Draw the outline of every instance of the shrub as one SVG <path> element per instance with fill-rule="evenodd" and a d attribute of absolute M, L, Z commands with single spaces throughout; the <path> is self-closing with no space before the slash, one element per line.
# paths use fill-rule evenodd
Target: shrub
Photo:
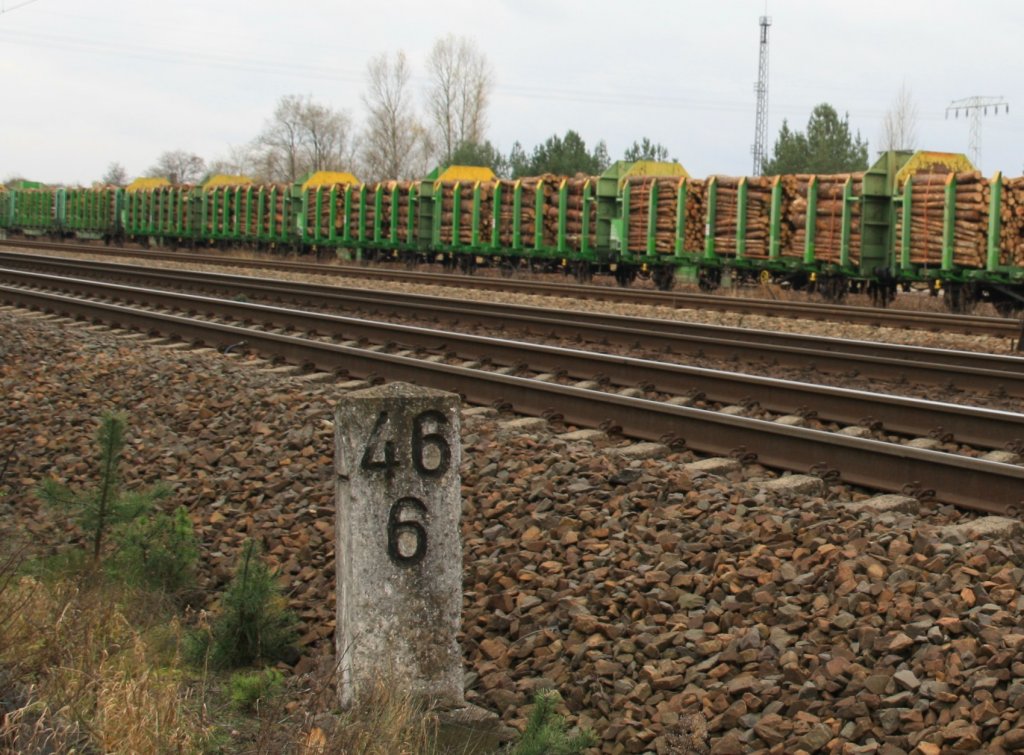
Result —
<path fill-rule="evenodd" d="M 296 619 L 284 606 L 285 601 L 273 574 L 259 556 L 254 541 L 247 541 L 244 546 L 240 566 L 221 599 L 219 610 L 207 632 L 201 630 L 192 636 L 189 653 L 193 661 L 200 663 L 207 662 L 215 668 L 235 668 L 260 662 L 274 662 L 281 659 L 291 650 L 296 637 Z"/>
<path fill-rule="evenodd" d="M 192 524 L 184 507 L 180 507 L 172 514 L 161 513 L 150 517 L 140 517 L 119 528 L 112 535 L 119 548 L 111 562 L 111 572 L 133 585 L 172 594 L 178 593 L 192 585 L 194 580 L 194 569 L 198 556 L 198 548 Z"/>
<path fill-rule="evenodd" d="M 596 738 L 590 730 L 571 735 L 566 732 L 564 718 L 556 712 L 555 707 L 562 698 L 556 690 L 540 691 L 534 696 L 534 705 L 521 739 L 511 751 L 511 755 L 575 755 L 596 744 Z"/>
<path fill-rule="evenodd" d="M 246 673 L 242 672 L 231 675 L 229 683 L 231 702 L 245 712 L 253 712 L 258 710 L 259 704 L 280 693 L 284 677 L 280 672 L 272 668 L 267 668 L 262 671 Z"/>
<path fill-rule="evenodd" d="M 92 490 L 75 491 L 51 479 L 45 480 L 38 489 L 38 495 L 49 505 L 71 511 L 79 526 L 87 535 L 91 543 L 93 564 L 98 566 L 103 550 L 104 540 L 111 528 L 128 523 L 152 508 L 155 503 L 169 495 L 170 489 L 162 484 L 144 491 L 124 492 L 120 488 L 119 466 L 125 443 L 126 417 L 121 413 L 106 412 L 102 416 L 97 436 L 100 458 L 99 484 Z"/>

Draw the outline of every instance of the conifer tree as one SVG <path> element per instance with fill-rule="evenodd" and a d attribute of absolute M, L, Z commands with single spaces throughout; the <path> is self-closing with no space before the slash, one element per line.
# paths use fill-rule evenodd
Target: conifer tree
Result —
<path fill-rule="evenodd" d="M 100 459 L 100 473 L 98 485 L 91 489 L 75 491 L 51 478 L 45 479 L 37 493 L 49 505 L 68 510 L 89 539 L 94 564 L 100 561 L 106 536 L 113 528 L 130 522 L 140 515 L 149 511 L 156 503 L 169 495 L 170 489 L 162 484 L 140 491 L 122 491 L 119 473 L 119 467 L 125 443 L 126 418 L 123 413 L 104 412 L 97 435 Z"/>

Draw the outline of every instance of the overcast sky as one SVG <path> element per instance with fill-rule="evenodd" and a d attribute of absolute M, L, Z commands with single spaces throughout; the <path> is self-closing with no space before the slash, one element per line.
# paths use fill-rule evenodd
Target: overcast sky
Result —
<path fill-rule="evenodd" d="M 0 0 L 0 179 L 16 174 L 48 182 L 89 182 L 100 177 L 112 161 L 120 161 L 132 176 L 145 171 L 165 149 L 185 149 L 212 161 L 256 136 L 282 94 L 304 94 L 347 113 L 360 125 L 366 64 L 373 55 L 404 50 L 414 67 L 416 88 L 422 90 L 425 59 L 434 40 L 449 33 L 472 38 L 486 54 L 496 75 L 487 136 L 504 152 L 518 139 L 528 150 L 551 134 L 576 129 L 590 146 L 604 138 L 613 159 L 642 135 L 664 143 L 693 175 L 751 173 L 760 16 L 765 12 L 765 0 L 633 0 L 393 0 L 355 3 L 324 0 L 29 0 Z M 820 0 L 771 0 L 769 149 L 784 118 L 802 131 L 813 105 L 826 101 L 845 113 L 875 154 L 884 115 L 904 81 L 919 107 L 918 147 L 967 153 L 969 122 L 944 116 L 950 101 L 976 95 L 1005 96 L 1011 111 L 983 119 L 982 171 L 1024 174 L 1022 43 L 1024 36 L 1024 4 L 1016 0 L 859 0 L 855 3 Z"/>

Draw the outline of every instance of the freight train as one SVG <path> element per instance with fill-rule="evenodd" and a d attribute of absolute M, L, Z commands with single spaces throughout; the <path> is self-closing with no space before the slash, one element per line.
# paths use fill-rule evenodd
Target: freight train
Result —
<path fill-rule="evenodd" d="M 925 289 L 942 296 L 951 311 L 966 312 L 986 300 L 1007 316 L 1024 310 L 1024 179 L 983 178 L 963 155 L 931 152 L 885 152 L 868 171 L 841 175 L 798 175 L 692 178 L 679 163 L 617 162 L 600 176 L 497 178 L 486 168 L 454 166 L 416 181 L 362 182 L 349 173 L 318 172 L 294 184 L 258 184 L 244 177 L 217 177 L 199 186 L 172 185 L 161 179 L 141 179 L 126 188 L 49 188 L 25 182 L 0 189 L 0 236 L 101 239 L 107 243 L 290 251 L 367 261 L 398 260 L 408 264 L 435 263 L 468 272 L 487 265 L 510 274 L 518 269 L 560 270 L 586 283 L 596 274 L 612 275 L 623 286 L 642 276 L 667 291 L 683 276 L 712 291 L 723 284 L 776 282 L 839 302 L 850 292 L 867 292 L 882 307 L 900 290 Z"/>

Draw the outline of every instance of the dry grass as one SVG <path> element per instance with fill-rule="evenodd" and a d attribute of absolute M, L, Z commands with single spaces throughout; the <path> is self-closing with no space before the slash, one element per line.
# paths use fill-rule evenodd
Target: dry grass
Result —
<path fill-rule="evenodd" d="M 337 713 L 337 684 L 333 669 L 287 680 L 284 694 L 260 705 L 255 717 L 240 712 L 229 703 L 227 675 L 184 669 L 178 651 L 184 631 L 179 620 L 152 595 L 135 593 L 98 578 L 39 579 L 19 573 L 19 557 L 0 558 L 0 755 L 31 752 L 132 753 L 189 753 L 214 752 L 226 755 L 436 755 L 449 750 L 436 747 L 437 718 L 408 692 L 398 673 L 379 679 L 356 707 Z"/>
<path fill-rule="evenodd" d="M 143 604 L 139 596 L 117 590 L 105 584 L 61 580 L 48 584 L 26 576 L 0 583 L 0 700 L 5 701 L 0 728 L 0 752 L 56 751 L 91 750 L 108 753 L 173 753 L 202 751 L 207 729 L 173 670 L 164 670 L 146 635 L 147 625 L 138 621 L 148 608 L 151 618 L 161 613 Z"/>
<path fill-rule="evenodd" d="M 302 706 L 292 715 L 285 714 L 288 704 L 284 699 L 260 712 L 260 728 L 251 751 L 260 755 L 284 754 L 295 755 L 428 755 L 438 752 L 433 744 L 437 731 L 437 718 L 423 707 L 396 676 L 377 680 L 358 705 L 342 713 L 331 713 L 336 707 L 336 686 L 334 673 L 324 673 L 315 677 L 306 689 L 296 692 L 302 697 Z"/>

